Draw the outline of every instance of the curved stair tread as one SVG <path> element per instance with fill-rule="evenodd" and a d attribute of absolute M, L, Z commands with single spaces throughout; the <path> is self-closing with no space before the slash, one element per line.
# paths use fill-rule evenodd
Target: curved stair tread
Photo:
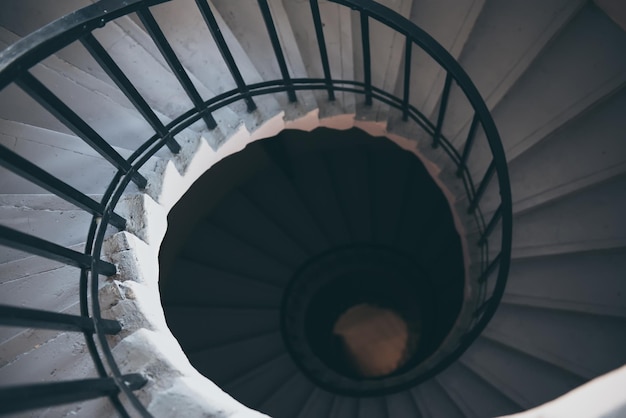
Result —
<path fill-rule="evenodd" d="M 567 312 L 535 307 L 529 307 L 510 305 L 502 305 L 485 331 L 486 336 L 494 336 L 497 340 L 521 349 L 547 361 L 564 365 L 565 369 L 580 375 L 591 378 L 614 369 L 625 362 L 626 337 L 623 331 L 626 323 L 623 319 L 572 312 Z M 596 349 L 603 346 L 602 352 Z"/>
<path fill-rule="evenodd" d="M 556 398 L 585 383 L 586 379 L 536 358 L 503 345 L 497 344 L 486 339 L 478 339 L 464 354 L 460 361 L 484 379 L 491 382 L 510 398 L 526 409 L 532 408 Z"/>
<path fill-rule="evenodd" d="M 285 354 L 280 332 L 276 330 L 247 336 L 233 341 L 226 341 L 220 344 L 212 344 L 188 354 L 189 359 L 194 367 L 201 373 L 220 386 L 250 372 L 254 368 Z"/>
<path fill-rule="evenodd" d="M 262 402 L 259 408 L 262 411 L 275 418 L 290 418 L 297 417 L 303 407 L 317 389 L 299 370 L 294 369 L 293 374 L 288 379 L 284 379 L 280 387 Z"/>
<path fill-rule="evenodd" d="M 160 285 L 163 305 L 167 307 L 204 304 L 208 306 L 235 308 L 256 307 L 264 307 L 268 308 L 280 306 L 282 294 L 282 287 L 274 286 L 258 281 L 253 278 L 236 275 L 213 268 L 205 264 L 179 258 L 166 278 L 161 278 Z M 189 292 L 188 288 L 193 288 L 195 292 Z"/>

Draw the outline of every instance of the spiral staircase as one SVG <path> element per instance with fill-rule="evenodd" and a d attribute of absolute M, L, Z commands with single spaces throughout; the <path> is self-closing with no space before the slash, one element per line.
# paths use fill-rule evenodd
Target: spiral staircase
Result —
<path fill-rule="evenodd" d="M 586 416 L 619 416 L 626 413 L 622 388 L 604 375 L 626 364 L 626 118 L 626 35 L 606 1 L 419 0 L 337 1 L 118 0 L 49 2 L 6 0 L 0 19 L 0 166 L 0 412 L 26 416 L 124 416 L 425 417 L 484 417 L 511 414 L 538 407 L 547 416 L 576 416 L 557 407 L 568 402 Z M 352 304 L 373 300 L 404 284 L 402 276 L 425 277 L 415 296 L 420 307 L 417 352 L 405 363 L 373 379 L 341 368 L 347 362 L 324 356 L 337 347 L 316 345 L 320 335 L 310 318 L 329 324 Z M 338 271 L 351 276 L 374 271 L 363 297 L 344 302 L 360 286 L 328 287 L 344 298 L 319 299 Z M 540 406 L 584 385 L 547 410 Z"/>

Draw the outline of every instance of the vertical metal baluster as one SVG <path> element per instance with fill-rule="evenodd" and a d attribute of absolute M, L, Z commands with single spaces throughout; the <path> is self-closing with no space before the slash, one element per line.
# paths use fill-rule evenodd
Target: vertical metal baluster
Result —
<path fill-rule="evenodd" d="M 475 113 L 472 121 L 466 142 L 464 148 L 460 163 L 456 173 L 458 177 L 462 177 L 462 173 L 466 166 L 470 153 L 472 149 L 479 121 L 478 114 Z"/>
<path fill-rule="evenodd" d="M 364 75 L 365 93 L 366 99 L 365 104 L 368 106 L 372 105 L 372 96 L 371 73 L 371 57 L 370 53 L 369 30 L 369 22 L 367 14 L 362 11 L 360 12 L 361 32 L 363 55 Z"/>
<path fill-rule="evenodd" d="M 407 35 L 405 42 L 405 53 L 404 78 L 403 101 L 403 122 L 408 120 L 409 107 L 410 85 L 411 68 L 411 64 L 412 42 Z"/>
<path fill-rule="evenodd" d="M 433 139 L 432 147 L 436 149 L 439 145 L 441 134 L 448 102 L 450 90 L 451 89 L 452 77 L 450 73 L 447 73 L 442 95 L 438 116 L 437 124 L 434 132 Z"/>
<path fill-rule="evenodd" d="M 489 265 L 487 268 L 480 277 L 478 281 L 480 283 L 484 283 L 488 278 L 495 270 L 501 260 L 502 253 L 500 252 Z"/>
<path fill-rule="evenodd" d="M 172 71 L 190 99 L 196 109 L 209 129 L 217 128 L 217 124 L 211 113 L 205 107 L 204 102 L 172 48 L 159 26 L 154 17 L 146 7 L 137 11 L 138 16 Z"/>
<path fill-rule="evenodd" d="M 248 112 L 252 112 L 257 108 L 255 103 L 244 80 L 225 40 L 218 25 L 215 17 L 207 1 L 205 0 L 196 0 L 196 3 L 207 25 L 230 72 L 239 90 L 243 95 L 246 103 Z"/>
<path fill-rule="evenodd" d="M 502 204 L 500 204 L 488 224 L 478 242 L 479 246 L 483 245 L 487 240 L 495 228 L 496 225 L 502 216 L 503 211 L 502 208 Z"/>
<path fill-rule="evenodd" d="M 263 17 L 274 51 L 281 73 L 284 82 L 287 87 L 287 93 L 290 102 L 296 102 L 297 99 L 291 78 L 289 74 L 285 58 L 279 41 L 277 32 L 267 0 L 258 0 L 259 6 L 261 10 Z"/>
<path fill-rule="evenodd" d="M 143 189 L 147 184 L 146 179 L 137 172 L 133 170 L 132 166 L 107 142 L 89 125 L 82 119 L 37 79 L 28 72 L 24 72 L 20 77 L 15 80 L 16 84 L 49 112 L 101 155 L 115 167 L 119 170 L 126 174 L 131 173 L 132 180 L 138 187 Z"/>
<path fill-rule="evenodd" d="M 318 2 L 318 0 L 310 0 L 310 5 L 313 18 L 314 27 L 315 27 L 317 41 L 320 53 L 324 75 L 325 83 L 327 87 L 329 101 L 334 101 L 335 99 L 334 87 L 333 87 L 328 56 L 326 45 Z"/>
<path fill-rule="evenodd" d="M 166 146 L 174 153 L 178 153 L 181 147 L 171 135 L 145 100 L 108 53 L 97 40 L 93 34 L 89 33 L 80 39 L 81 43 L 115 83 L 161 138 L 167 138 Z"/>
<path fill-rule="evenodd" d="M 488 168 L 486 173 L 483 178 L 472 200 L 468 209 L 469 214 L 473 213 L 477 207 L 489 183 L 496 171 L 495 160 L 492 160 Z"/>

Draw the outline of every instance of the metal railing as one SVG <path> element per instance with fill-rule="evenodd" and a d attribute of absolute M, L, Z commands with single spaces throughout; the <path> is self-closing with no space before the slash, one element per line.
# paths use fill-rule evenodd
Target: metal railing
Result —
<path fill-rule="evenodd" d="M 334 102 L 337 92 L 348 92 L 363 96 L 366 106 L 378 101 L 398 110 L 406 123 L 414 122 L 431 137 L 433 148 L 440 147 L 455 165 L 457 175 L 463 183 L 468 203 L 467 212 L 474 214 L 480 238 L 475 244 L 479 246 L 483 255 L 480 276 L 474 279 L 483 284 L 482 300 L 471 326 L 460 340 L 457 348 L 421 377 L 422 381 L 444 369 L 461 355 L 485 327 L 494 314 L 503 293 L 510 263 L 512 223 L 511 198 L 506 161 L 498 133 L 489 111 L 469 77 L 449 53 L 425 32 L 398 14 L 370 0 L 330 0 L 360 14 L 363 80 L 340 80 L 331 71 L 327 43 L 317 0 L 310 0 L 309 4 L 323 70 L 323 78 L 291 78 L 267 0 L 258 0 L 259 18 L 264 22 L 281 75 L 279 79 L 250 84 L 246 82 L 222 34 L 208 0 L 195 0 L 198 8 L 237 87 L 210 98 L 202 98 L 149 8 L 167 0 L 103 0 L 72 13 L 45 26 L 0 52 L 0 90 L 14 83 L 111 164 L 117 170 L 99 202 L 40 168 L 37 164 L 0 145 L 0 165 L 92 215 L 83 253 L 4 226 L 0 226 L 0 244 L 80 268 L 78 287 L 80 315 L 72 315 L 14 306 L 0 306 L 0 325 L 27 328 L 52 329 L 82 333 L 99 377 L 94 379 L 9 386 L 0 388 L 0 412 L 12 412 L 107 396 L 122 416 L 129 416 L 128 403 L 121 403 L 120 395 L 125 396 L 136 413 L 146 416 L 151 415 L 132 392 L 147 382 L 140 374 L 121 374 L 105 336 L 121 331 L 119 322 L 102 318 L 98 297 L 100 276 L 114 276 L 117 267 L 100 259 L 107 226 L 123 230 L 127 222 L 114 209 L 130 182 L 144 189 L 148 182 L 138 171 L 160 148 L 167 147 L 174 153 L 181 150 L 175 136 L 201 119 L 209 130 L 217 127 L 214 111 L 242 100 L 250 113 L 256 110 L 255 97 L 268 94 L 286 93 L 290 102 L 297 101 L 296 91 L 326 91 L 328 100 Z M 28 70 L 73 42 L 80 42 L 129 100 L 155 132 L 127 158 L 123 157 L 83 119 Z M 190 109 L 164 125 L 117 63 L 91 32 L 113 20 L 135 12 L 193 105 Z M 373 85 L 369 23 L 372 19 L 404 36 L 404 75 L 401 98 Z M 446 73 L 435 124 L 411 103 L 411 56 L 416 47 L 426 52 Z M 467 138 L 458 150 L 443 133 L 452 85 L 458 85 L 473 108 L 474 114 Z M 475 182 L 468 168 L 478 127 L 485 132 L 492 158 L 485 175 Z M 495 175 L 501 203 L 486 223 L 480 209 L 481 198 Z M 488 237 L 499 227 L 501 232 L 500 250 L 490 258 Z"/>

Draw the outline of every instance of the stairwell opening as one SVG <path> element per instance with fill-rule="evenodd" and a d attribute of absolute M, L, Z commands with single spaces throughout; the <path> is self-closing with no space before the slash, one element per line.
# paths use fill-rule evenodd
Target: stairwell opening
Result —
<path fill-rule="evenodd" d="M 465 267 L 462 246 L 449 203 L 420 160 L 385 138 L 374 138 L 357 129 L 345 131 L 317 129 L 311 133 L 285 130 L 275 137 L 249 144 L 244 150 L 222 160 L 197 180 L 168 215 L 168 229 L 160 253 L 160 291 L 167 324 L 196 369 L 249 407 L 259 408 L 240 387 L 243 380 L 262 369 L 276 367 L 294 367 L 323 389 L 358 396 L 369 396 L 398 391 L 414 383 L 424 372 L 424 363 L 436 353 L 458 322 L 466 296 Z M 394 331 L 381 336 L 381 325 Z"/>

